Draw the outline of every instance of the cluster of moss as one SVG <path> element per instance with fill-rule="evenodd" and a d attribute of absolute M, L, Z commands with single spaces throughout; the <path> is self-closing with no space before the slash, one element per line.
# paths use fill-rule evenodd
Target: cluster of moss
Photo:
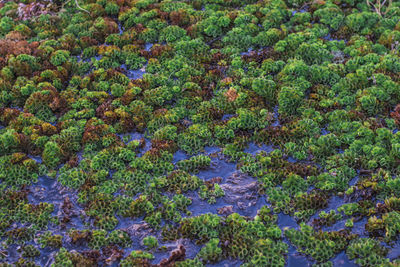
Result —
<path fill-rule="evenodd" d="M 288 251 L 288 245 L 282 241 L 282 231 L 276 224 L 277 216 L 272 214 L 268 208 L 264 206 L 255 218 L 251 220 L 236 213 L 234 213 L 224 218 L 209 213 L 195 217 L 187 218 L 183 219 L 181 226 L 177 230 L 174 227 L 168 226 L 163 229 L 163 235 L 165 240 L 174 240 L 183 237 L 193 239 L 199 244 L 204 245 L 195 258 L 204 264 L 217 262 L 224 258 L 238 258 L 243 261 L 247 262 L 245 266 L 285 266 L 285 256 Z"/>
<path fill-rule="evenodd" d="M 349 241 L 355 238 L 355 235 L 348 234 L 345 231 L 341 232 L 315 232 L 312 227 L 302 223 L 299 231 L 294 229 L 285 230 L 285 234 L 293 244 L 297 247 L 298 251 L 299 251 L 308 255 L 318 262 L 325 262 L 331 258 L 335 255 L 340 251 L 344 250 L 348 245 Z"/>

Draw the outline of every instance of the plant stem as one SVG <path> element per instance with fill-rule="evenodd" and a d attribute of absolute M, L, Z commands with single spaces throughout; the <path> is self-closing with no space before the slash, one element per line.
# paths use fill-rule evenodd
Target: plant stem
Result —
<path fill-rule="evenodd" d="M 75 0 L 75 1 L 77 8 L 88 13 L 89 14 L 91 13 L 87 10 L 81 7 L 80 6 L 78 2 L 78 0 Z"/>

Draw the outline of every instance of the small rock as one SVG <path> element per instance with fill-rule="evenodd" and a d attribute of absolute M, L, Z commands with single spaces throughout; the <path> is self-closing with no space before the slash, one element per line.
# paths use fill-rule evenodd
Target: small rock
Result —
<path fill-rule="evenodd" d="M 218 214 L 225 215 L 229 215 L 233 213 L 233 206 L 231 205 L 229 206 L 225 206 L 221 208 L 216 209 L 218 210 Z"/>

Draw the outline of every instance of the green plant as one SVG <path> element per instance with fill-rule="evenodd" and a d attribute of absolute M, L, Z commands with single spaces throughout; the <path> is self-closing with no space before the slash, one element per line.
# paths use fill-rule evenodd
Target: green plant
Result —
<path fill-rule="evenodd" d="M 158 247 L 159 246 L 158 241 L 154 236 L 148 236 L 144 238 L 142 242 L 143 242 L 143 246 L 144 245 L 150 249 L 153 249 Z"/>

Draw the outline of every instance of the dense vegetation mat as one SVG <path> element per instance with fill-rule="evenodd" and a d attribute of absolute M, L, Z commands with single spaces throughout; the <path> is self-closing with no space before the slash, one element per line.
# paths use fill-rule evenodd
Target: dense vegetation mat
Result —
<path fill-rule="evenodd" d="M 0 8 L 0 266 L 239 266 L 400 266 L 400 196 L 400 2 L 396 0 L 195 0 L 191 1 L 155 0 L 39 0 L 1 0 Z"/>

